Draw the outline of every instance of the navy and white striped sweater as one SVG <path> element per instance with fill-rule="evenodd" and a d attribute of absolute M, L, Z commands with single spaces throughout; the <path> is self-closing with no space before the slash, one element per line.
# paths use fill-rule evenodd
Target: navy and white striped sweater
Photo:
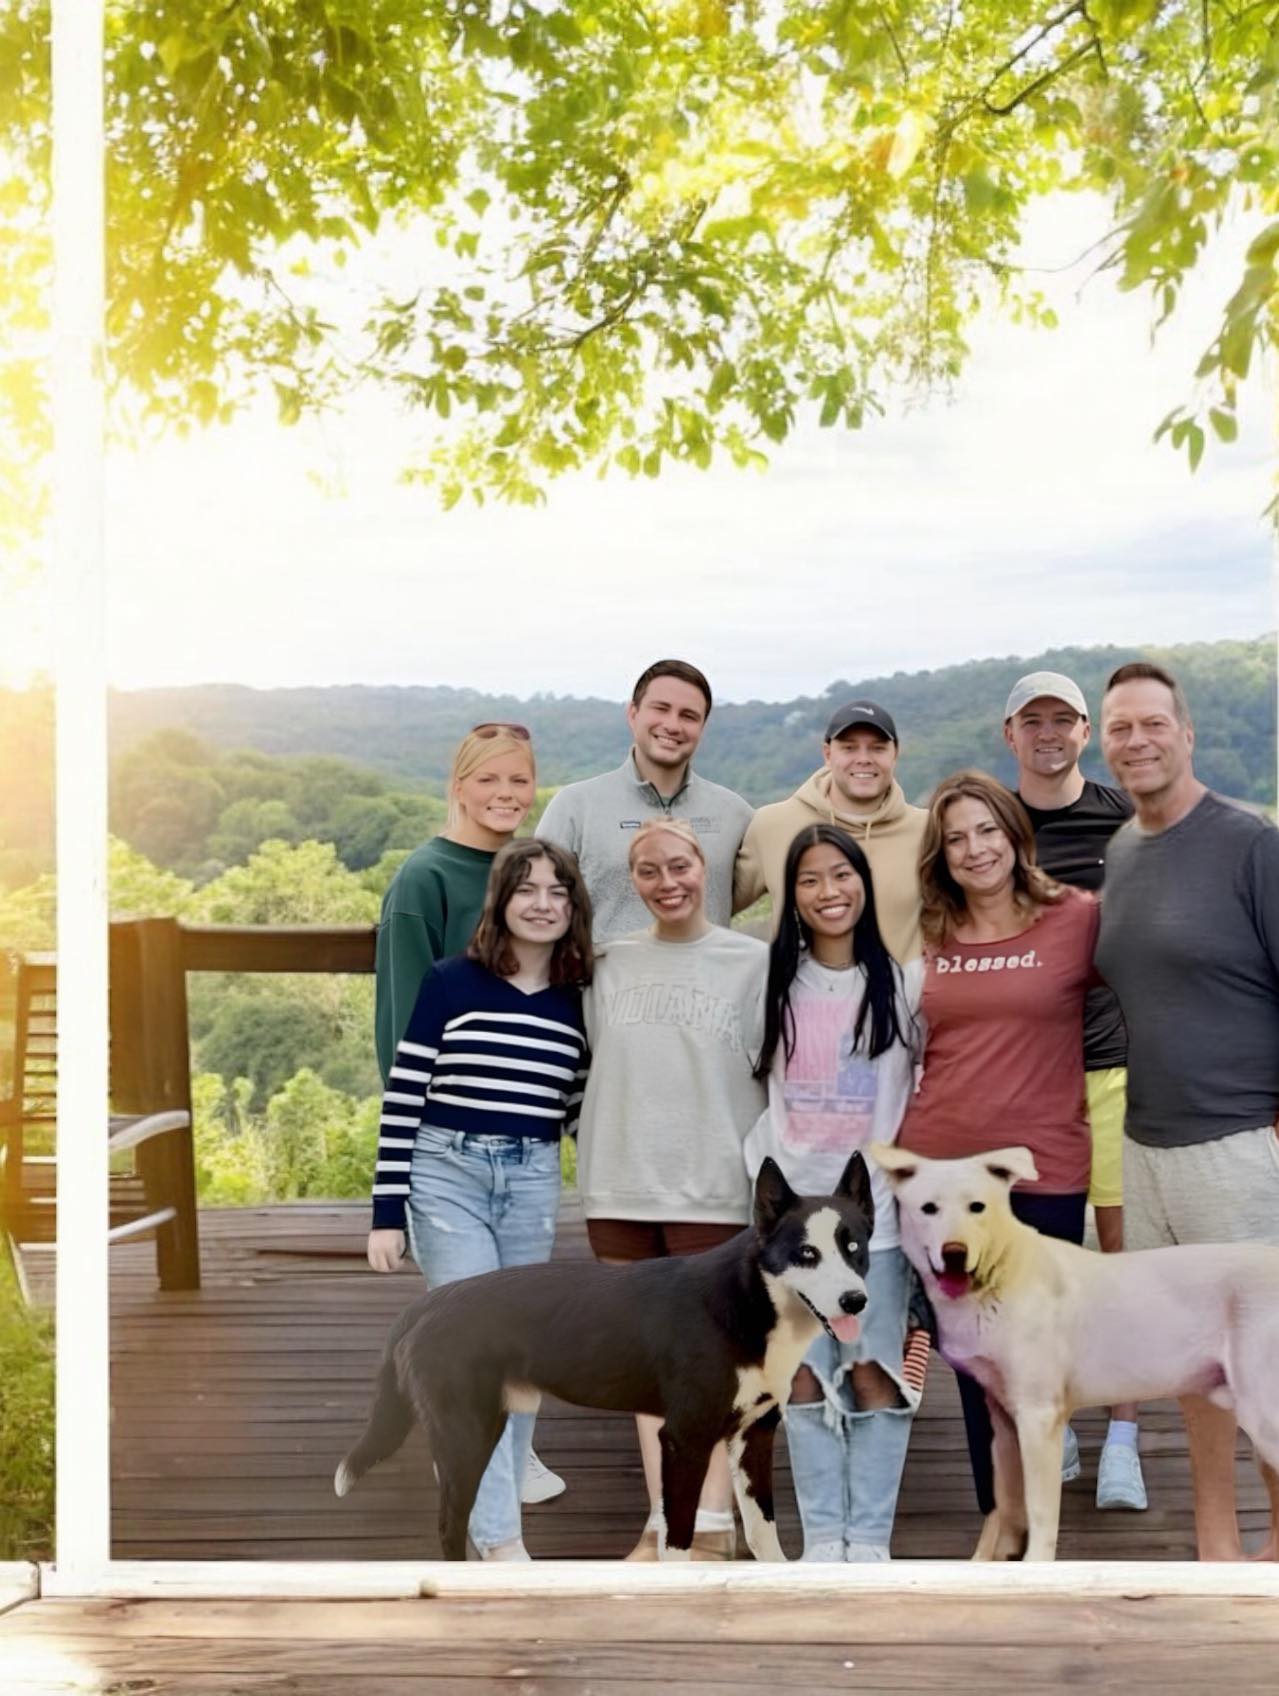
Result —
<path fill-rule="evenodd" d="M 578 990 L 557 986 L 527 995 L 466 956 L 457 956 L 440 962 L 424 981 L 407 1028 L 397 1048 L 383 1099 L 373 1197 L 373 1228 L 404 1228 L 414 1141 L 420 1124 L 471 1133 L 506 1134 L 553 1141 L 576 1123 L 589 1059 Z"/>

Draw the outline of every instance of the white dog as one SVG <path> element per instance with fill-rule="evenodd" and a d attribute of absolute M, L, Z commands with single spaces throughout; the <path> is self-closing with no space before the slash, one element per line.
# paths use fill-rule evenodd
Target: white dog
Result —
<path fill-rule="evenodd" d="M 973 1375 L 985 1390 L 992 1418 L 996 1507 L 985 1522 L 973 1559 L 1013 1559 L 1052 1560 L 1055 1556 L 1060 1506 L 1060 1463 L 1064 1422 L 1076 1408 L 1197 1395 L 1233 1412 L 1253 1442 L 1270 1497 L 1272 1535 L 1279 1526 L 1279 1249 L 1257 1245 L 1188 1245 L 1104 1256 L 1042 1235 L 1014 1218 L 1008 1201 L 1012 1183 L 1038 1176 L 1030 1151 L 1017 1146 L 966 1159 L 931 1160 L 894 1146 L 876 1144 L 868 1151 L 886 1173 L 898 1199 L 903 1247 L 923 1280 L 938 1320 L 940 1351 L 952 1365 Z"/>

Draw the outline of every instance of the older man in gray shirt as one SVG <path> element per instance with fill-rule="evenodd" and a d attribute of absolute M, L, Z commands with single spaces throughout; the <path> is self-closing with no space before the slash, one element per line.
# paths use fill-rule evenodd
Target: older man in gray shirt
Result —
<path fill-rule="evenodd" d="M 681 818 L 693 826 L 704 851 L 706 867 L 706 915 L 714 924 L 727 925 L 732 917 L 734 861 L 753 809 L 737 793 L 694 774 L 691 763 L 709 717 L 712 702 L 709 682 L 699 670 L 683 660 L 661 660 L 648 667 L 637 680 L 626 714 L 634 744 L 618 769 L 565 787 L 550 800 L 536 833 L 576 854 L 593 904 L 595 941 L 602 942 L 646 928 L 651 917 L 631 882 L 628 867 L 628 845 L 639 826 L 656 817 Z"/>
<path fill-rule="evenodd" d="M 1135 803 L 1136 816 L 1113 836 L 1108 848 L 1097 966 L 1120 999 L 1128 1034 L 1128 1092 L 1124 1162 L 1125 1247 L 1135 1249 L 1186 1242 L 1255 1241 L 1279 1244 L 1279 832 L 1268 821 L 1208 791 L 1193 771 L 1194 732 L 1183 693 L 1173 677 L 1155 665 L 1137 663 L 1121 667 L 1110 679 L 1102 704 L 1102 746 L 1110 768 Z M 1234 1495 L 1235 1419 L 1199 1397 L 1182 1398 L 1191 1453 L 1200 1559 L 1242 1559 Z M 1279 1523 L 1279 1475 L 1263 1467 L 1272 1511 L 1271 1556 Z"/>

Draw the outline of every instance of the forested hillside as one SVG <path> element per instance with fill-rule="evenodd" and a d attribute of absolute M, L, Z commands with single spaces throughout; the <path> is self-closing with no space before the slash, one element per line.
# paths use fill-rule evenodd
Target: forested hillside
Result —
<path fill-rule="evenodd" d="M 1244 799 L 1269 803 L 1275 796 L 1275 644 L 1272 636 L 1248 641 L 1188 645 L 1166 649 L 1066 648 L 1028 657 L 979 660 L 931 671 L 838 680 L 811 696 L 780 702 L 723 703 L 716 708 L 697 764 L 704 774 L 732 787 L 756 804 L 776 798 L 800 781 L 817 763 L 820 734 L 833 705 L 855 694 L 868 694 L 895 713 L 903 738 L 902 778 L 911 798 L 921 799 L 945 773 L 967 762 L 1008 774 L 999 721 L 1009 686 L 1022 672 L 1043 667 L 1072 674 L 1096 703 L 1107 673 L 1128 658 L 1158 657 L 1185 682 L 1197 725 L 1200 773 L 1212 786 Z M 527 700 L 440 687 L 354 687 L 257 691 L 239 687 L 209 686 L 118 694 L 113 701 L 113 744 L 118 757 L 156 730 L 181 727 L 221 750 L 244 748 L 291 756 L 324 754 L 361 762 L 403 783 L 441 784 L 453 746 L 469 725 L 486 718 L 514 718 L 529 724 L 536 738 L 540 782 L 553 787 L 619 763 L 629 742 L 619 703 L 632 680 L 618 678 L 618 702 L 541 693 Z"/>
<path fill-rule="evenodd" d="M 551 788 L 619 763 L 629 743 L 621 702 L 544 694 L 525 700 L 460 689 L 347 687 L 269 690 L 205 685 L 115 694 L 112 704 L 111 828 L 153 862 L 202 883 L 244 860 L 264 840 L 333 842 L 344 865 L 362 871 L 433 833 L 444 820 L 443 789 L 451 751 L 464 731 L 482 718 L 516 718 L 534 730 L 542 786 Z M 1113 648 L 1064 648 L 1029 657 L 974 661 L 934 671 L 835 681 L 818 694 L 782 702 L 720 703 L 698 757 L 699 770 L 759 803 L 784 795 L 816 767 L 822 730 L 833 705 L 857 693 L 888 705 L 902 730 L 901 778 L 910 798 L 922 801 L 942 775 L 965 763 L 1011 775 L 1000 732 L 1001 709 L 1011 682 L 1024 671 L 1045 667 L 1073 674 L 1095 704 L 1109 670 L 1135 651 Z M 1198 771 L 1211 786 L 1246 801 L 1275 804 L 1275 646 L 1273 636 L 1146 651 L 1168 664 L 1185 682 L 1196 721 Z M 50 869 L 52 860 L 52 727 L 48 692 L 0 693 L 0 770 L 4 775 L 4 804 L 0 819 L 0 890 L 15 890 Z M 1087 769 L 1102 775 L 1095 747 Z"/>

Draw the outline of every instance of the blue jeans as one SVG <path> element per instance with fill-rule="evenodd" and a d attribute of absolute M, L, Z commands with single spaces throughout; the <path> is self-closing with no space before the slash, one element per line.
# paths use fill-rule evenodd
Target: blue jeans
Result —
<path fill-rule="evenodd" d="M 560 1191 L 559 1143 L 517 1136 L 454 1132 L 423 1125 L 418 1131 L 412 1157 L 407 1224 L 412 1254 L 431 1288 L 505 1267 L 545 1262 L 551 1257 Z M 520 1492 L 535 1421 L 532 1414 L 512 1414 L 483 1476 L 469 1522 L 470 1537 L 480 1552 L 521 1536 Z"/>
<path fill-rule="evenodd" d="M 913 1416 L 919 1401 L 918 1393 L 901 1379 L 912 1277 L 910 1266 L 900 1247 L 871 1251 L 867 1279 L 868 1300 L 857 1341 L 844 1345 L 822 1333 L 804 1361 L 819 1382 L 823 1399 L 810 1403 L 790 1402 L 785 1411 L 787 1440 L 806 1551 L 821 1543 L 889 1545 Z M 873 1361 L 898 1384 L 899 1404 L 887 1408 L 858 1409 L 850 1382 L 853 1365 Z"/>

